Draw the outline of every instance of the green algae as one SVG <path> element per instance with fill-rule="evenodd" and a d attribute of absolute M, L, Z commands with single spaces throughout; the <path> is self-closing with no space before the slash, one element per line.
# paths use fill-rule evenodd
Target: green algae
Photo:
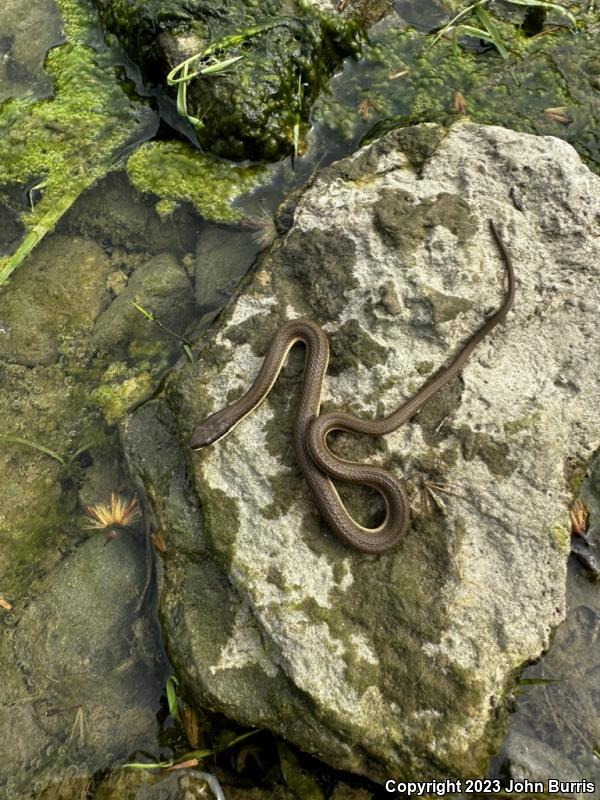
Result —
<path fill-rule="evenodd" d="M 358 52 L 360 35 L 357 23 L 341 15 L 318 10 L 306 3 L 277 0 L 230 0 L 225 9 L 216 0 L 170 0 L 166 2 L 135 3 L 128 0 L 96 0 L 105 27 L 118 36 L 132 57 L 140 63 L 147 78 L 165 88 L 187 63 L 193 72 L 185 75 L 175 91 L 179 113 L 191 122 L 201 145 L 217 155 L 232 158 L 276 159 L 297 150 L 300 128 L 306 121 L 312 103 L 344 55 Z M 230 64 L 228 70 L 216 76 L 199 74 L 203 66 L 211 65 L 201 57 L 210 54 L 216 60 Z"/>
<path fill-rule="evenodd" d="M 564 524 L 556 524 L 551 531 L 551 540 L 557 549 L 563 552 L 568 552 L 570 548 L 571 538 L 571 532 L 569 527 Z"/>
<path fill-rule="evenodd" d="M 23 211 L 20 216 L 25 229 L 25 237 L 20 246 L 11 256 L 0 259 L 0 282 L 4 281 L 84 191 L 111 168 L 121 149 L 144 132 L 144 126 L 154 117 L 141 100 L 130 100 L 117 80 L 116 70 L 103 62 L 103 58 L 88 45 L 87 38 L 94 23 L 94 14 L 86 0 L 57 0 L 63 19 L 67 43 L 52 49 L 46 57 L 46 69 L 53 82 L 53 97 L 35 102 L 13 98 L 0 105 L 0 160 L 3 165 L 3 183 L 7 186 L 21 186 L 33 182 L 43 186 L 43 193 L 31 208 Z"/>
<path fill-rule="evenodd" d="M 144 371 L 141 365 L 137 374 L 132 374 L 132 368 L 123 362 L 115 362 L 108 367 L 103 376 L 102 383 L 91 391 L 91 399 L 102 409 L 107 423 L 111 425 L 122 419 L 134 404 L 149 393 L 153 384 L 153 378 L 150 372 Z"/>
<path fill-rule="evenodd" d="M 556 136 L 570 142 L 591 167 L 600 170 L 600 98 L 598 91 L 600 68 L 597 53 L 599 15 L 583 13 L 584 4 L 579 4 L 579 30 L 574 33 L 564 28 L 544 29 L 544 35 L 528 36 L 510 16 L 493 19 L 511 57 L 506 61 L 493 49 L 475 49 L 473 39 L 460 39 L 458 45 L 445 38 L 432 45 L 433 38 L 390 18 L 372 31 L 360 63 L 346 62 L 341 80 L 332 85 L 332 94 L 320 97 L 313 110 L 313 118 L 320 135 L 333 138 L 341 136 L 346 140 L 368 142 L 394 128 L 406 130 L 417 123 L 433 122 L 447 126 L 462 115 L 454 107 L 454 92 L 458 90 L 465 99 L 467 117 L 480 123 L 501 125 L 522 132 Z M 559 107 L 565 122 L 544 112 Z"/>
<path fill-rule="evenodd" d="M 264 180 L 265 170 L 259 166 L 243 167 L 216 160 L 204 155 L 185 142 L 154 141 L 143 144 L 128 158 L 126 170 L 130 180 L 139 191 L 153 194 L 160 198 L 157 204 L 157 213 L 164 214 L 176 212 L 177 203 L 189 202 L 205 219 L 219 221 L 235 221 L 243 216 L 243 211 L 232 207 L 232 203 L 243 194 L 256 188 Z"/>

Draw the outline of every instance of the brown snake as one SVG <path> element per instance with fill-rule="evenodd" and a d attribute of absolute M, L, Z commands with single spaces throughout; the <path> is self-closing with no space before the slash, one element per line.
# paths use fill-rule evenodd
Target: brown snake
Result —
<path fill-rule="evenodd" d="M 275 334 L 256 379 L 248 391 L 233 404 L 211 415 L 193 430 L 190 446 L 195 450 L 211 445 L 231 431 L 240 421 L 263 401 L 272 387 L 292 346 L 298 342 L 304 343 L 306 350 L 304 377 L 294 425 L 294 445 L 299 466 L 312 492 L 315 502 L 331 531 L 347 545 L 366 553 L 379 554 L 394 546 L 404 534 L 409 522 L 409 505 L 403 485 L 383 468 L 344 460 L 334 455 L 327 445 L 326 438 L 332 430 L 376 436 L 390 433 L 406 422 L 439 390 L 457 375 L 477 345 L 506 315 L 513 303 L 515 290 L 514 272 L 510 256 L 492 220 L 489 226 L 506 266 L 508 287 L 502 304 L 468 340 L 447 366 L 427 381 L 417 393 L 384 418 L 376 420 L 365 420 L 343 412 L 332 412 L 319 416 L 322 387 L 328 363 L 329 351 L 327 336 L 319 326 L 309 320 L 298 319 L 285 323 Z M 385 519 L 377 528 L 367 529 L 358 524 L 347 512 L 331 479 L 367 485 L 382 493 L 386 507 Z"/>

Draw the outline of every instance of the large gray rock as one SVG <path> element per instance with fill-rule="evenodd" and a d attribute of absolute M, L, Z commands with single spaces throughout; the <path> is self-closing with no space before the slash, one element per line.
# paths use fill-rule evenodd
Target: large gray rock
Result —
<path fill-rule="evenodd" d="M 145 482 L 168 540 L 161 608 L 171 659 L 197 700 L 248 724 L 268 727 L 331 764 L 379 779 L 392 775 L 427 777 L 482 773 L 505 727 L 505 696 L 520 665 L 539 656 L 564 613 L 569 479 L 597 446 L 600 419 L 596 309 L 598 305 L 600 179 L 589 172 L 569 145 L 554 138 L 523 135 L 499 128 L 462 124 L 445 135 L 433 125 L 398 131 L 323 171 L 300 199 L 291 231 L 275 246 L 220 319 L 197 361 L 173 375 L 165 397 L 140 409 L 125 427 L 130 462 Z M 325 529 L 296 465 L 292 447 L 292 419 L 302 372 L 302 353 L 296 353 L 267 401 L 219 444 L 193 455 L 184 451 L 193 426 L 243 393 L 256 374 L 272 334 L 284 320 L 306 315 L 326 326 L 333 352 L 324 392 L 325 404 L 371 418 L 389 413 L 456 352 L 502 298 L 503 264 L 487 229 L 490 216 L 499 224 L 515 261 L 518 285 L 515 308 L 475 352 L 459 378 L 433 398 L 410 424 L 379 441 L 339 436 L 334 447 L 343 457 L 382 464 L 404 479 L 416 513 L 404 541 L 393 551 L 377 558 L 348 550 Z M 369 521 L 378 510 L 370 494 L 350 489 L 343 496 L 355 517 Z"/>

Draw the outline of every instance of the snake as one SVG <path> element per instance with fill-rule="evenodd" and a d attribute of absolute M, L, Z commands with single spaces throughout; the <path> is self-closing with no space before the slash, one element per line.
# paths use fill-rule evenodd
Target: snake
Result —
<path fill-rule="evenodd" d="M 256 378 L 246 393 L 230 405 L 212 414 L 193 429 L 190 444 L 191 450 L 199 450 L 214 444 L 231 432 L 241 421 L 264 401 L 275 382 L 292 347 L 298 342 L 305 346 L 304 373 L 294 422 L 293 437 L 297 463 L 309 487 L 317 507 L 331 532 L 347 546 L 364 553 L 378 555 L 395 547 L 406 533 L 410 520 L 410 506 L 404 486 L 395 476 L 380 466 L 349 461 L 336 456 L 328 446 L 327 437 L 334 430 L 370 436 L 381 436 L 393 432 L 412 418 L 431 397 L 457 376 L 475 348 L 497 324 L 503 321 L 513 304 L 515 292 L 515 274 L 510 254 L 493 221 L 489 220 L 490 230 L 504 262 L 507 279 L 507 287 L 501 304 L 478 328 L 444 367 L 436 372 L 414 395 L 402 403 L 389 415 L 375 420 L 360 418 L 339 410 L 320 415 L 322 390 L 329 359 L 329 347 L 327 335 L 319 325 L 309 319 L 299 318 L 286 322 L 274 334 Z M 384 518 L 376 528 L 365 528 L 355 521 L 345 507 L 334 484 L 334 480 L 369 486 L 381 494 L 385 504 Z"/>

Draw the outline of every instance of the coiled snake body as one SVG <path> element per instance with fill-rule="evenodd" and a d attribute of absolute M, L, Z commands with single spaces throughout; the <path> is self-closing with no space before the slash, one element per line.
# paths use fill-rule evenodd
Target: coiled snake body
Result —
<path fill-rule="evenodd" d="M 193 430 L 190 446 L 195 450 L 211 445 L 223 437 L 264 400 L 277 378 L 288 353 L 294 344 L 302 342 L 306 349 L 304 376 L 294 424 L 294 443 L 298 464 L 310 488 L 317 506 L 331 531 L 346 544 L 364 553 L 379 554 L 393 547 L 403 537 L 409 522 L 409 505 L 403 485 L 392 475 L 381 467 L 343 460 L 332 453 L 327 444 L 327 435 L 334 430 L 377 436 L 390 433 L 406 422 L 440 389 L 457 375 L 479 342 L 499 323 L 504 319 L 514 300 L 515 282 L 511 258 L 493 222 L 489 220 L 490 228 L 505 263 L 508 285 L 502 304 L 467 341 L 446 367 L 432 377 L 414 396 L 403 403 L 388 416 L 377 420 L 365 420 L 343 412 L 330 412 L 319 417 L 322 387 L 329 357 L 328 339 L 322 329 L 311 320 L 297 319 L 286 323 L 275 334 L 256 379 L 245 395 L 231 405 L 211 415 Z M 377 528 L 367 529 L 358 524 L 347 512 L 331 479 L 367 485 L 377 490 L 384 498 L 386 509 L 385 518 Z"/>

